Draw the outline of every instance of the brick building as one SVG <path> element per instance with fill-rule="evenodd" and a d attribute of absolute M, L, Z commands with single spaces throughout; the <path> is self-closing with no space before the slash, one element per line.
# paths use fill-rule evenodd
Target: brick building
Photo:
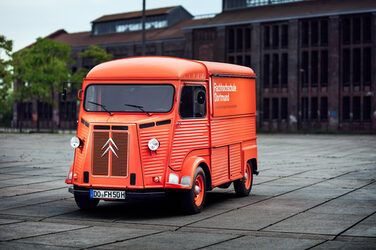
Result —
<path fill-rule="evenodd" d="M 222 6 L 223 11 L 213 17 L 202 19 L 193 18 L 185 9 L 180 6 L 147 11 L 147 55 L 162 55 L 234 63 L 253 67 L 258 76 L 257 84 L 258 129 L 278 131 L 293 130 L 376 131 L 376 1 L 368 0 L 223 0 Z M 77 53 L 94 44 L 104 48 L 116 58 L 120 58 L 141 55 L 141 12 L 133 12 L 100 17 L 92 22 L 92 30 L 88 32 L 70 33 L 60 30 L 49 36 L 53 39 L 71 45 L 73 57 L 77 60 Z M 76 114 L 72 104 L 61 104 L 59 110 L 54 111 L 57 118 L 55 123 L 62 128 L 73 126 Z M 90 62 L 79 61 L 72 68 L 73 72 L 81 65 L 91 67 Z M 70 123 L 63 124 L 64 117 L 70 117 Z"/>

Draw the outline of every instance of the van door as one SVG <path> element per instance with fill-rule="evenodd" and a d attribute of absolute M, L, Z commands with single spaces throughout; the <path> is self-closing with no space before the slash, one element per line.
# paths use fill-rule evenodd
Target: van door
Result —
<path fill-rule="evenodd" d="M 175 170 L 181 170 L 185 157 L 194 150 L 200 149 L 209 148 L 209 138 L 208 101 L 208 84 L 205 82 L 196 83 L 185 82 L 181 87 L 179 99 L 179 112 L 177 112 L 175 122 L 170 158 L 170 167 Z"/>

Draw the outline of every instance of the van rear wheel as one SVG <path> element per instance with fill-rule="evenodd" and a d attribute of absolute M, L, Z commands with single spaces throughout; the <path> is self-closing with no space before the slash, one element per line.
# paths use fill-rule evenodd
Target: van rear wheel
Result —
<path fill-rule="evenodd" d="M 75 201 L 77 205 L 80 209 L 86 210 L 93 209 L 98 205 L 99 201 L 99 199 L 93 199 L 86 195 L 82 195 L 74 194 Z"/>
<path fill-rule="evenodd" d="M 240 196 L 248 196 L 252 188 L 253 180 L 253 173 L 251 164 L 248 161 L 245 170 L 245 174 L 244 178 L 234 181 L 234 187 L 236 194 L 238 194 Z"/>
<path fill-rule="evenodd" d="M 202 168 L 198 167 L 196 170 L 195 176 L 193 182 L 192 188 L 189 190 L 184 190 L 181 194 L 180 199 L 181 209 L 187 213 L 192 214 L 201 212 L 205 202 L 206 196 L 206 179 L 205 174 Z"/>

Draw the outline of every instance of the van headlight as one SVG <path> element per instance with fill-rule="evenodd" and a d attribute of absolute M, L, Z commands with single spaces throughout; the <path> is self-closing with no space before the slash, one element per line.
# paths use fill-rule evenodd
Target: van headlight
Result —
<path fill-rule="evenodd" d="M 153 139 L 150 139 L 148 143 L 148 147 L 151 151 L 155 151 L 159 148 L 160 144 L 160 142 L 155 138 L 151 138 Z"/>
<path fill-rule="evenodd" d="M 82 145 L 82 141 L 76 136 L 73 136 L 70 141 L 70 143 L 73 148 L 77 148 L 81 146 Z"/>

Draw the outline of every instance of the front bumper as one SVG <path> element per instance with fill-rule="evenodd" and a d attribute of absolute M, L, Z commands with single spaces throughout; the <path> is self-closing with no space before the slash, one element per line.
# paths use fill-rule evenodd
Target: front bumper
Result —
<path fill-rule="evenodd" d="M 126 193 L 126 199 L 124 200 L 144 199 L 161 198 L 165 197 L 167 192 L 163 189 L 156 189 L 148 190 L 142 189 L 144 190 L 124 190 Z M 70 187 L 69 186 L 68 191 L 73 194 L 76 195 L 90 196 L 90 189 L 88 188 L 82 188 Z M 99 189 L 97 188 L 92 188 L 97 190 Z M 115 189 L 118 190 L 120 189 Z"/>

